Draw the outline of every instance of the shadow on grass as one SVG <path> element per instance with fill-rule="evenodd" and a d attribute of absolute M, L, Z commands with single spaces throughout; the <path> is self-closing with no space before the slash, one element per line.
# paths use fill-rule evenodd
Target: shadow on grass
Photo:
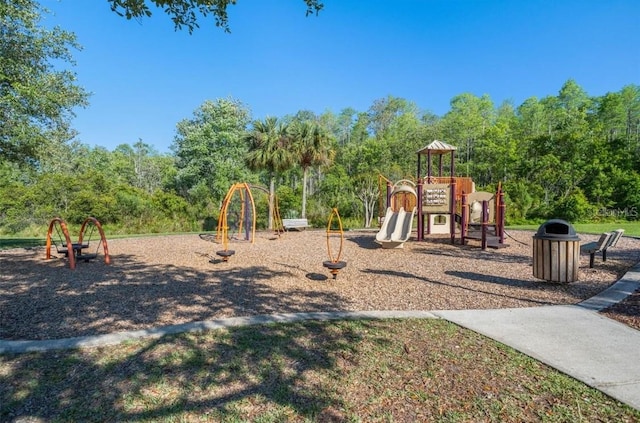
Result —
<path fill-rule="evenodd" d="M 179 414 L 190 416 L 209 416 L 215 420 L 245 419 L 268 403 L 275 404 L 276 420 L 285 420 L 291 412 L 307 419 L 331 415 L 342 407 L 341 400 L 313 380 L 313 372 L 335 368 L 335 352 L 347 348 L 358 336 L 354 331 L 336 330 L 333 323 L 271 325 L 197 334 L 185 334 L 132 342 L 113 347 L 0 356 L 0 421 L 13 421 L 16 417 L 68 421 L 118 421 L 161 420 Z M 323 290 L 322 285 L 288 290 L 286 295 L 268 284 L 271 279 L 289 276 L 295 269 L 274 270 L 263 266 L 240 267 L 230 263 L 205 270 L 139 262 L 134 256 L 121 254 L 113 257 L 113 264 L 107 267 L 101 259 L 80 264 L 71 272 L 65 261 L 43 259 L 43 248 L 20 250 L 1 258 L 3 270 L 0 276 L 0 339 L 48 339 L 71 336 L 84 336 L 158 325 L 167 313 L 172 313 L 173 323 L 197 321 L 223 317 L 346 309 L 347 304 L 341 296 Z"/>
<path fill-rule="evenodd" d="M 176 416 L 207 417 L 217 421 L 244 420 L 261 415 L 266 406 L 276 421 L 288 420 L 292 414 L 314 420 L 335 421 L 344 403 L 335 393 L 335 386 L 313 375 L 335 371 L 340 351 L 349 351 L 360 338 L 368 322 L 353 323 L 327 322 L 311 322 L 238 328 L 231 331 L 215 331 L 202 334 L 184 334 L 126 344 L 116 348 L 64 351 L 0 356 L 1 364 L 12 371 L 0 373 L 0 421 L 11 421 L 17 417 L 67 421 L 154 421 Z"/>

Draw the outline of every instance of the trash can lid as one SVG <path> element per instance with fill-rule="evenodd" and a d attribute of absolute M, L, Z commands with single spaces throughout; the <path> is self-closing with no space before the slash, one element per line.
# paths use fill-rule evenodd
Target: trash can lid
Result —
<path fill-rule="evenodd" d="M 580 239 L 572 225 L 567 221 L 560 219 L 551 219 L 540 226 L 533 238 L 542 239 L 560 240 L 573 241 L 579 241 Z"/>

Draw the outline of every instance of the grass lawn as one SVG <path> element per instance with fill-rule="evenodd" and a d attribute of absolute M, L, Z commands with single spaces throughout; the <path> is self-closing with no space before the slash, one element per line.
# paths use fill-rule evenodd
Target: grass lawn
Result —
<path fill-rule="evenodd" d="M 168 421 L 283 422 L 348 421 L 353 422 L 392 421 L 466 422 L 487 421 L 514 422 L 537 421 L 553 422 L 640 422 L 640 412 L 622 404 L 600 392 L 506 346 L 442 320 L 391 320 L 311 322 L 246 327 L 136 341 L 116 346 L 88 349 L 0 356 L 0 421 Z M 626 235 L 640 236 L 640 223 L 614 225 L 574 225 L 579 233 L 597 233 L 623 228 Z M 2 238 L 0 248 L 26 247 L 44 245 L 44 238 Z M 537 229 L 538 225 L 511 229 Z"/>
<path fill-rule="evenodd" d="M 626 221 L 627 222 L 599 223 L 577 223 L 572 225 L 578 234 L 582 233 L 589 234 L 600 234 L 600 233 L 613 231 L 619 229 L 625 229 L 624 236 L 631 236 L 640 237 L 640 221 L 636 222 L 632 222 Z M 536 231 L 540 225 L 514 225 L 506 228 L 507 232 L 510 229 L 516 230 L 518 229 L 525 230 L 532 230 Z"/>
<path fill-rule="evenodd" d="M 230 422 L 401 421 L 449 422 L 486 421 L 514 422 L 537 421 L 553 422 L 640 421 L 640 413 L 573 379 L 501 344 L 442 320 L 399 319 L 293 323 L 237 328 L 130 342 L 123 345 L 90 349 L 0 356 L 0 421 L 15 421 L 19 417 L 28 421 L 226 421 Z"/>
<path fill-rule="evenodd" d="M 17 237 L 0 237 L 0 249 L 24 248 L 31 247 L 41 246 L 45 246 L 46 240 L 45 238 L 39 238 Z"/>

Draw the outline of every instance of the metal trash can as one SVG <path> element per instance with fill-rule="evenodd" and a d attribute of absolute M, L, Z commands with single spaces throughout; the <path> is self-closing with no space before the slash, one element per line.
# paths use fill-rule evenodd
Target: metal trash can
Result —
<path fill-rule="evenodd" d="M 578 274 L 580 258 L 580 240 L 571 224 L 561 219 L 552 219 L 542 224 L 533 238 L 533 273 L 534 277 L 548 281 L 566 283 L 578 280 Z"/>

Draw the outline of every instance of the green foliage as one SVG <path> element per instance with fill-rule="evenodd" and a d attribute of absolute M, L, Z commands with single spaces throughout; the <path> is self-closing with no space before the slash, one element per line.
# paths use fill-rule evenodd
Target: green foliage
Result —
<path fill-rule="evenodd" d="M 533 197 L 530 192 L 528 184 L 524 181 L 514 181 L 507 186 L 505 190 L 505 204 L 509 205 L 506 211 L 506 220 L 508 224 L 521 224 L 526 222 L 529 211 L 533 205 Z"/>
<path fill-rule="evenodd" d="M 581 222 L 593 219 L 597 214 L 597 208 L 590 204 L 583 192 L 578 188 L 567 196 L 557 201 L 553 210 L 553 217 L 560 218 L 572 222 Z"/>
<path fill-rule="evenodd" d="M 306 209 L 307 195 L 309 183 L 309 172 L 311 168 L 318 167 L 327 167 L 333 162 L 335 155 L 335 150 L 332 149 L 332 140 L 326 130 L 313 120 L 300 120 L 294 122 L 289 128 L 289 136 L 291 139 L 294 160 L 301 168 L 303 172 L 301 217 L 306 218 Z"/>
<path fill-rule="evenodd" d="M 334 166 L 325 174 L 315 198 L 317 198 L 319 203 L 330 209 L 334 207 L 338 209 L 342 216 L 349 216 L 353 215 L 362 218 L 362 207 L 354 192 L 352 184 L 352 179 L 348 176 L 344 167 L 338 166 Z"/>
<path fill-rule="evenodd" d="M 74 82 L 72 51 L 80 48 L 74 35 L 59 28 L 47 29 L 39 24 L 46 10 L 33 0 L 0 1 L 0 231 L 14 233 L 39 231 L 56 215 L 76 225 L 92 215 L 116 231 L 139 232 L 211 228 L 229 186 L 237 182 L 266 183 L 271 194 L 278 192 L 282 217 L 306 217 L 321 227 L 332 207 L 337 207 L 345 221 L 362 221 L 365 226 L 377 216 L 378 174 L 396 180 L 415 177 L 416 151 L 436 138 L 457 146 L 456 174 L 472 176 L 478 187 L 502 184 L 506 191 L 508 223 L 525 223 L 559 216 L 571 221 L 640 220 L 640 86 L 631 85 L 599 97 L 590 97 L 575 80 L 566 80 L 556 95 L 528 99 L 516 107 L 508 101 L 496 108 L 489 97 L 463 93 L 452 98 L 449 111 L 441 117 L 419 110 L 415 103 L 391 95 L 374 101 L 366 112 L 348 108 L 335 115 L 329 111 L 318 116 L 306 109 L 280 119 L 273 117 L 252 123 L 248 107 L 233 98 L 205 102 L 188 118 L 177 123 L 172 155 L 159 154 L 143 140 L 119 146 L 113 151 L 76 142 L 70 124 L 74 108 L 87 105 L 87 93 Z M 235 1 L 173 0 L 108 0 L 113 10 L 129 19 L 150 15 L 154 6 L 161 6 L 177 27 L 197 28 L 198 17 L 213 16 L 217 25 L 228 31 L 227 6 Z M 267 215 L 268 196 L 256 200 L 260 226 Z M 305 0 L 308 12 L 316 13 L 324 6 L 318 0 Z"/>
<path fill-rule="evenodd" d="M 219 99 L 214 102 L 206 101 L 194 113 L 193 117 L 177 123 L 177 134 L 171 148 L 175 152 L 177 172 L 175 176 L 175 183 L 178 193 L 191 202 L 205 207 L 209 201 L 219 206 L 232 183 L 252 179 L 245 164 L 245 157 L 247 153 L 247 147 L 243 139 L 249 119 L 249 111 L 241 102 L 231 99 Z"/>
<path fill-rule="evenodd" d="M 75 142 L 47 144 L 48 154 L 33 167 L 22 167 L 16 162 L 0 161 L 0 233 L 42 236 L 50 219 L 58 216 L 77 226 L 88 216 L 96 217 L 113 233 L 215 230 L 222 199 L 234 182 L 261 182 L 269 186 L 268 192 L 276 192 L 282 218 L 307 217 L 312 225 L 323 228 L 332 208 L 337 207 L 343 220 L 351 227 L 375 226 L 380 195 L 377 183 L 379 174 L 395 181 L 415 177 L 415 151 L 437 138 L 459 146 L 456 162 L 457 175 L 469 173 L 478 189 L 493 190 L 499 181 L 505 189 L 507 224 L 535 223 L 554 217 L 576 222 L 640 221 L 640 88 L 632 85 L 601 97 L 591 98 L 572 80 L 564 84 L 557 96 L 527 100 L 517 108 L 507 102 L 494 109 L 490 98 L 463 94 L 452 99 L 452 109 L 442 118 L 418 111 L 414 104 L 391 96 L 376 101 L 366 113 L 347 108 L 336 116 L 329 111 L 319 116 L 304 110 L 293 116 L 255 121 L 248 129 L 249 111 L 241 102 L 233 100 L 206 101 L 189 118 L 178 123 L 172 155 L 159 154 L 141 139 L 131 145 L 121 144 L 112 151 Z M 258 228 L 270 227 L 269 196 L 258 190 L 254 193 Z"/>
<path fill-rule="evenodd" d="M 617 207 L 616 209 L 611 208 L 612 214 L 614 217 L 623 218 L 630 220 L 640 220 L 640 173 L 636 172 L 630 172 L 622 175 L 618 181 L 612 194 L 612 197 Z"/>
<path fill-rule="evenodd" d="M 287 124 L 273 117 L 268 117 L 261 121 L 255 121 L 252 125 L 252 129 L 245 134 L 244 139 L 248 149 L 245 159 L 246 164 L 251 170 L 258 171 L 264 171 L 268 174 L 269 184 L 269 193 L 271 200 L 269 204 L 268 223 L 268 228 L 273 229 L 273 218 L 275 205 L 273 200 L 276 190 L 276 177 L 280 174 L 291 168 L 294 164 L 296 159 L 296 155 L 292 145 L 292 138 Z"/>
<path fill-rule="evenodd" d="M 282 218 L 296 218 L 300 217 L 298 206 L 299 206 L 299 197 L 295 194 L 293 189 L 288 186 L 279 186 L 276 192 L 278 198 L 278 202 L 280 213 Z"/>
<path fill-rule="evenodd" d="M 197 27 L 199 29 L 198 14 L 205 18 L 210 15 L 214 18 L 215 25 L 222 28 L 225 32 L 230 32 L 228 12 L 227 11 L 228 6 L 236 3 L 236 0 L 218 0 L 214 1 L 206 0 L 151 0 L 150 2 L 162 10 L 169 15 L 175 26 L 176 30 L 186 27 L 191 34 Z M 127 19 L 139 19 L 143 17 L 151 17 L 152 11 L 145 1 L 135 0 L 108 0 L 111 6 L 111 10 Z M 323 7 L 323 3 L 318 0 L 303 0 L 307 7 L 305 15 L 318 14 Z"/>
<path fill-rule="evenodd" d="M 87 93 L 74 83 L 76 75 L 64 66 L 73 64 L 71 50 L 80 48 L 74 35 L 59 28 L 49 30 L 39 25 L 42 15 L 49 12 L 33 0 L 0 1 L 0 26 L 1 30 L 0 45 L 0 161 L 35 164 L 48 148 L 67 141 L 74 135 L 70 127 L 70 119 L 74 116 L 73 109 L 87 105 Z"/>

